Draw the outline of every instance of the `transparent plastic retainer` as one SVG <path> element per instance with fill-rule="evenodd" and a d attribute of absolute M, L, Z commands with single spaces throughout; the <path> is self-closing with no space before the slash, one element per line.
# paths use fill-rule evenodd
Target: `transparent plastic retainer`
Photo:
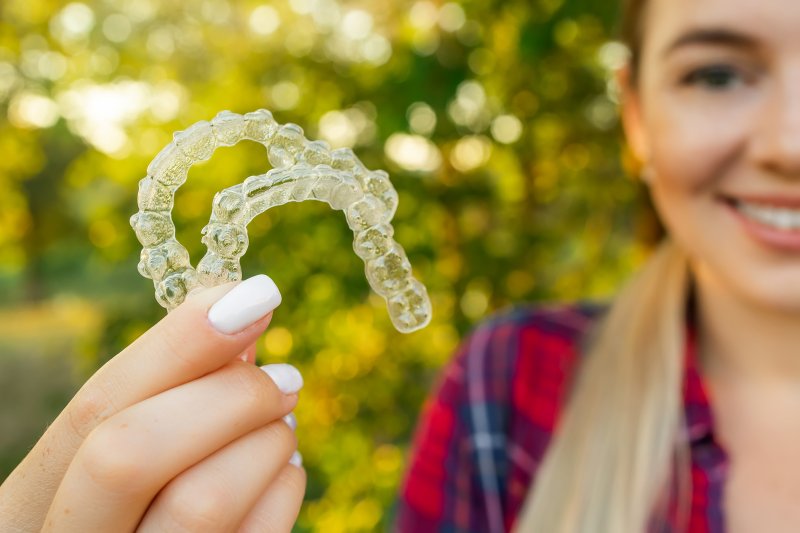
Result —
<path fill-rule="evenodd" d="M 366 277 L 371 288 L 386 300 L 389 314 L 396 329 L 405 333 L 423 328 L 430 322 L 432 311 L 426 287 L 412 275 L 412 267 L 401 245 L 394 241 L 391 221 L 398 205 L 398 196 L 386 172 L 368 170 L 350 149 L 330 150 L 325 142 L 307 140 L 301 127 L 295 124 L 278 125 L 269 111 L 263 109 L 243 115 L 224 110 L 210 121 L 202 121 L 174 134 L 174 140 L 157 155 L 147 168 L 147 176 L 140 181 L 138 197 L 139 212 L 131 217 L 131 224 L 144 248 L 138 266 L 139 273 L 154 281 L 156 300 L 169 311 L 177 307 L 191 290 L 243 279 L 240 260 L 248 248 L 247 224 L 258 215 L 275 206 L 308 200 L 324 201 L 334 209 L 343 211 L 348 225 L 354 232 L 353 250 L 365 263 Z M 190 263 L 188 251 L 177 240 L 171 214 L 176 190 L 185 182 L 191 165 L 209 159 L 217 147 L 234 145 L 243 140 L 257 141 L 267 148 L 269 161 L 273 168 L 264 174 L 248 177 L 243 183 L 224 189 L 214 196 L 211 219 L 202 232 L 207 251 L 195 269 Z"/>

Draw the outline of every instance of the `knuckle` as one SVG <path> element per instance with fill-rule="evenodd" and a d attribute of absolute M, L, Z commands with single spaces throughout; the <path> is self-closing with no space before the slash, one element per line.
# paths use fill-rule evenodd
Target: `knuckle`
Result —
<path fill-rule="evenodd" d="M 270 454 L 276 458 L 276 460 L 281 459 L 288 462 L 292 454 L 298 448 L 298 440 L 296 435 L 284 421 L 280 420 L 274 420 L 256 430 L 259 449 L 270 450 Z"/>
<path fill-rule="evenodd" d="M 135 493 L 141 490 L 146 480 L 146 460 L 141 454 L 141 447 L 131 442 L 130 435 L 110 427 L 105 423 L 95 428 L 88 436 L 79 450 L 80 465 L 88 477 L 101 487 L 114 493 Z"/>
<path fill-rule="evenodd" d="M 203 314 L 197 307 L 197 302 L 188 299 L 167 315 L 144 335 L 146 339 L 145 345 L 148 349 L 156 350 L 186 369 L 194 369 L 199 362 L 196 352 L 187 349 L 187 337 L 195 339 L 199 336 L 205 338 L 203 323 L 200 318 Z"/>
<path fill-rule="evenodd" d="M 165 511 L 169 524 L 168 531 L 184 531 L 188 532 L 207 531 L 223 531 L 227 521 L 225 517 L 236 504 L 233 494 L 222 487 L 207 485 L 188 484 L 182 485 L 176 484 L 168 493 L 164 501 Z"/>
<path fill-rule="evenodd" d="M 68 409 L 67 418 L 69 426 L 74 433 L 82 440 L 86 438 L 96 427 L 114 413 L 114 406 L 105 390 L 98 382 L 87 387 L 81 390 L 75 399 L 75 404 Z"/>
<path fill-rule="evenodd" d="M 256 412 L 266 412 L 265 407 L 277 401 L 277 396 L 265 377 L 260 370 L 249 365 L 229 365 L 223 374 L 223 378 L 228 381 L 225 385 L 236 391 L 246 409 Z"/>
<path fill-rule="evenodd" d="M 282 420 L 277 420 L 267 425 L 265 429 L 268 433 L 271 445 L 279 447 L 286 450 L 287 456 L 297 449 L 298 443 L 297 437 L 294 431 Z"/>
<path fill-rule="evenodd" d="M 278 475 L 276 482 L 283 484 L 295 497 L 302 499 L 305 492 L 307 480 L 305 470 L 292 465 L 288 465 L 282 469 Z"/>
<path fill-rule="evenodd" d="M 186 342 L 182 335 L 174 328 L 165 327 L 160 329 L 158 333 L 161 339 L 163 349 L 168 356 L 176 361 L 181 365 L 187 369 L 192 369 L 196 367 L 198 362 L 194 356 L 194 352 L 190 350 L 188 352 L 185 347 Z"/>

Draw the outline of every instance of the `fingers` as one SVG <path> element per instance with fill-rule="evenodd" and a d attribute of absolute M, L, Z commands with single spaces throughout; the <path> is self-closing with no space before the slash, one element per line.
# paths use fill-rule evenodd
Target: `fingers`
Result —
<path fill-rule="evenodd" d="M 258 501 L 237 530 L 240 533 L 272 533 L 291 532 L 300 510 L 306 485 L 306 472 L 302 467 L 294 464 L 289 464 L 284 466 L 273 482 Z"/>
<path fill-rule="evenodd" d="M 235 531 L 261 496 L 288 462 L 297 445 L 294 433 L 285 422 L 279 420 L 256 430 L 237 440 L 175 478 L 160 492 L 149 508 L 137 531 L 144 533 L 168 531 L 215 532 Z M 293 483 L 287 490 L 296 491 L 301 487 Z M 297 496 L 302 500 L 302 490 Z"/>
<path fill-rule="evenodd" d="M 302 385 L 302 379 L 296 369 L 287 365 L 267 365 L 273 379 L 259 368 L 239 361 L 234 361 L 220 370 L 142 401 L 109 418 L 92 432 L 78 451 L 59 487 L 47 516 L 46 531 L 125 531 L 136 526 L 152 499 L 171 479 L 240 437 L 289 413 L 296 404 L 297 392 Z"/>
<path fill-rule="evenodd" d="M 270 311 L 280 303 L 280 293 L 267 276 L 256 276 L 238 284 L 228 284 L 196 292 L 135 342 L 101 368 L 81 389 L 0 488 L 0 515 L 15 515 L 14 510 L 23 506 L 31 511 L 29 515 L 43 517 L 47 512 L 59 483 L 75 453 L 85 438 L 99 423 L 125 408 L 144 399 L 208 373 L 224 365 L 256 340 L 271 320 Z M 212 315 L 214 323 L 209 319 L 209 308 L 217 310 Z M 42 524 L 32 524 L 34 530 Z"/>
<path fill-rule="evenodd" d="M 67 408 L 73 431 L 80 437 L 84 437 L 104 418 L 123 408 L 168 389 L 190 381 L 223 366 L 253 343 L 266 327 L 271 317 L 270 313 L 281 301 L 280 293 L 270 278 L 261 274 L 234 286 L 229 284 L 196 293 L 98 371 L 75 398 L 75 409 Z M 97 408 L 97 404 L 114 407 Z"/>

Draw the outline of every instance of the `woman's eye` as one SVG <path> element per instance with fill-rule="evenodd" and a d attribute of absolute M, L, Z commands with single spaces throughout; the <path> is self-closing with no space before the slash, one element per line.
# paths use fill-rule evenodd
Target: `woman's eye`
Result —
<path fill-rule="evenodd" d="M 741 77 L 738 72 L 734 68 L 727 66 L 711 66 L 695 70 L 686 75 L 682 80 L 682 84 L 703 87 L 715 90 L 721 90 L 731 88 L 741 81 Z"/>

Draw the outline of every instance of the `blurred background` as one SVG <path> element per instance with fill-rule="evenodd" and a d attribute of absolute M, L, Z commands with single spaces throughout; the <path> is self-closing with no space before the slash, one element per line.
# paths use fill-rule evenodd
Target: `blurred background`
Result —
<path fill-rule="evenodd" d="M 309 486 L 296 531 L 381 531 L 389 526 L 415 423 L 426 394 L 461 339 L 482 317 L 509 306 L 609 297 L 646 256 L 655 225 L 640 182 L 632 178 L 621 141 L 615 86 L 610 74 L 625 58 L 625 49 L 615 41 L 616 3 L 581 0 L 350 1 L 340 0 L 184 0 L 100 0 L 66 3 L 49 0 L 2 0 L 0 10 L 0 480 L 8 474 L 89 375 L 163 316 L 151 284 L 135 270 L 141 247 L 127 221 L 136 210 L 137 184 L 153 156 L 179 131 L 226 108 L 241 113 L 265 107 L 280 121 L 301 124 L 309 138 L 352 147 L 370 169 L 387 169 L 401 197 L 393 227 L 433 301 L 434 319 L 426 329 L 406 336 L 393 330 L 383 300 L 370 292 L 343 215 L 316 201 L 290 205 L 266 212 L 250 224 L 251 245 L 242 262 L 246 277 L 263 271 L 275 279 L 285 298 L 259 348 L 259 364 L 288 361 L 300 368 L 307 381 L 296 413 Z M 211 161 L 195 167 L 177 195 L 173 218 L 195 264 L 201 256 L 200 230 L 208 221 L 213 193 L 269 168 L 264 148 L 250 142 L 218 150 Z"/>

